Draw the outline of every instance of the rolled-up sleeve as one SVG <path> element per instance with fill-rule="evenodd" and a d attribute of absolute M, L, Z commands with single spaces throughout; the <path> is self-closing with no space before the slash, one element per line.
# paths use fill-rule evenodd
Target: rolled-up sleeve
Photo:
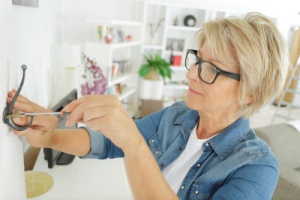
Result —
<path fill-rule="evenodd" d="M 91 145 L 89 153 L 82 157 L 80 158 L 101 158 L 99 157 L 103 156 L 104 148 L 104 138 L 103 134 L 102 134 L 98 132 L 93 131 L 89 128 L 87 127 L 80 127 L 84 129 L 88 132 L 90 139 L 90 145 Z"/>
<path fill-rule="evenodd" d="M 80 158 L 93 158 L 100 159 L 113 158 L 124 157 L 124 153 L 121 148 L 120 148 L 115 145 L 107 138 L 100 132 L 97 132 L 92 130 L 88 127 L 84 126 L 86 127 L 80 127 L 84 129 L 88 132 L 90 139 L 90 150 L 88 154 Z"/>
<path fill-rule="evenodd" d="M 102 159 L 111 158 L 124 157 L 124 153 L 121 148 L 120 148 L 115 145 L 106 137 L 100 132 L 92 131 L 89 127 L 85 126 L 84 127 L 80 127 L 84 129 L 88 132 L 90 139 L 90 149 L 89 153 L 82 157 L 80 158 L 91 158 Z M 164 113 L 165 109 L 163 110 L 143 118 L 134 121 L 137 127 L 142 135 L 146 141 L 154 134 L 156 133 L 158 126 L 159 123 L 163 113 Z"/>

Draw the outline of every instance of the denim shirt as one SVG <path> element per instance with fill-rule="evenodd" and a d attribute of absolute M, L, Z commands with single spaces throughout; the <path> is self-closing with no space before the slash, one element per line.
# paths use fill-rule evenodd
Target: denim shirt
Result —
<path fill-rule="evenodd" d="M 200 199 L 255 200 L 266 200 L 271 199 L 279 177 L 278 165 L 275 157 L 270 148 L 264 141 L 257 137 L 255 133 L 249 126 L 249 120 L 240 118 L 223 131 L 203 144 L 203 153 L 195 164 L 188 171 L 177 194 L 180 199 Z M 135 121 L 140 132 L 143 136 L 155 158 L 159 167 L 162 170 L 178 157 L 184 150 L 191 132 L 199 118 L 198 112 L 187 108 L 184 102 L 178 102 L 169 107 L 141 119 Z M 124 153 L 109 140 L 101 134 L 86 128 L 90 135 L 91 143 L 91 151 L 83 158 L 94 158 L 103 159 L 108 158 L 123 157 Z"/>

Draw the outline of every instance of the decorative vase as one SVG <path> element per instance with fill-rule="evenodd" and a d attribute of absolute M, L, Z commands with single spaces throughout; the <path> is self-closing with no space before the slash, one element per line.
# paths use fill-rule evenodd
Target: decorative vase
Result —
<path fill-rule="evenodd" d="M 160 76 L 156 71 L 154 68 L 151 68 L 150 72 L 143 78 L 146 80 L 160 80 Z"/>
<path fill-rule="evenodd" d="M 139 95 L 141 99 L 148 100 L 162 100 L 163 98 L 163 84 L 164 86 L 163 80 L 150 80 L 140 79 L 139 91 Z"/>
<path fill-rule="evenodd" d="M 152 33 L 154 34 L 150 34 L 150 44 L 152 45 L 156 45 L 157 43 L 157 33 Z"/>

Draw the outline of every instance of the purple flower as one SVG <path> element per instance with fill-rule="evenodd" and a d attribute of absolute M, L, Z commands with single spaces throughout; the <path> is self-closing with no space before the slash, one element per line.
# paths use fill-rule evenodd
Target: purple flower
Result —
<path fill-rule="evenodd" d="M 85 81 L 81 86 L 81 92 L 84 97 L 84 95 L 95 94 L 105 94 L 107 86 L 107 80 L 103 74 L 103 73 L 100 67 L 96 65 L 97 64 L 85 56 L 83 57 L 84 61 L 84 67 L 85 67 L 84 71 L 84 75 L 81 76 L 85 79 Z"/>

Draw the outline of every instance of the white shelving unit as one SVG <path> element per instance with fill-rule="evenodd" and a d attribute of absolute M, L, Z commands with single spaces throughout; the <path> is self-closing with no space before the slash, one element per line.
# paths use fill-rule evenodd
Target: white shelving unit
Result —
<path fill-rule="evenodd" d="M 184 62 L 186 50 L 191 48 L 198 49 L 196 39 L 196 33 L 201 27 L 203 23 L 211 19 L 222 18 L 232 15 L 241 15 L 245 13 L 228 10 L 224 10 L 212 8 L 192 6 L 188 6 L 185 4 L 179 4 L 147 1 L 144 5 L 143 32 L 142 33 L 142 52 L 145 54 L 159 54 L 169 62 L 171 53 L 170 48 L 171 46 L 173 49 L 173 55 L 182 57 L 179 66 L 170 66 L 173 72 L 171 81 L 166 81 L 164 88 L 164 93 L 165 105 L 170 105 L 170 103 L 183 99 L 187 88 L 186 69 L 184 66 Z M 155 25 L 162 19 L 164 19 L 162 25 L 158 28 L 155 43 L 151 40 L 149 32 L 149 23 Z M 188 26 L 184 24 L 184 18 L 189 15 L 194 16 L 196 20 L 194 26 Z"/>
<path fill-rule="evenodd" d="M 87 22 L 103 27 L 103 29 L 108 29 L 105 27 L 112 27 L 116 30 L 121 30 L 128 35 L 132 35 L 132 40 L 127 42 L 126 41 L 118 43 L 114 42 L 110 43 L 105 43 L 105 41 L 94 41 L 86 42 L 85 47 L 85 52 L 87 56 L 91 59 L 95 60 L 99 66 L 100 66 L 108 81 L 107 88 L 107 94 L 114 94 L 118 96 L 121 101 L 127 105 L 129 101 L 128 98 L 131 98 L 130 102 L 133 108 L 129 109 L 133 112 L 136 112 L 137 108 L 137 99 L 136 95 L 137 85 L 137 70 L 139 66 L 140 60 L 141 44 L 141 32 L 142 24 L 141 22 L 127 21 L 114 20 L 108 21 L 96 19 L 87 19 Z"/>

